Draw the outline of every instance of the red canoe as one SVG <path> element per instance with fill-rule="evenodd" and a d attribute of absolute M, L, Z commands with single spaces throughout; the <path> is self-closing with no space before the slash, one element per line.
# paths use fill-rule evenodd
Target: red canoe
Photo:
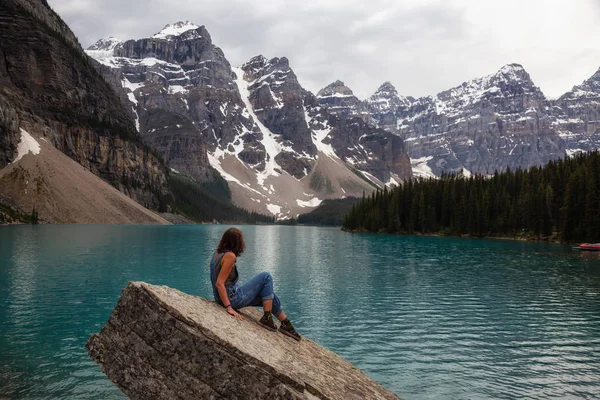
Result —
<path fill-rule="evenodd" d="M 600 251 L 600 243 L 591 244 L 589 243 L 584 243 L 586 244 L 582 244 L 579 246 L 580 250 L 591 251 Z"/>

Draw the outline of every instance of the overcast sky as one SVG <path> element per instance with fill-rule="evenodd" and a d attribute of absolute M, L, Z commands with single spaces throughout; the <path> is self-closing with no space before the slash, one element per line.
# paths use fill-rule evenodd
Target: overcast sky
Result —
<path fill-rule="evenodd" d="M 391 80 L 400 94 L 416 96 L 435 94 L 470 79 L 494 73 L 507 63 L 521 63 L 548 97 L 557 97 L 591 76 L 600 66 L 600 0 L 291 0 L 49 0 L 50 4 L 70 26 L 85 48 L 101 37 L 114 36 L 123 40 L 147 37 L 161 30 L 167 23 L 188 20 L 207 27 L 215 45 L 221 47 L 232 64 L 239 65 L 258 53 L 268 57 L 287 56 L 303 87 L 315 92 L 338 78 L 343 81 L 361 98 L 369 97 L 384 81 Z"/>

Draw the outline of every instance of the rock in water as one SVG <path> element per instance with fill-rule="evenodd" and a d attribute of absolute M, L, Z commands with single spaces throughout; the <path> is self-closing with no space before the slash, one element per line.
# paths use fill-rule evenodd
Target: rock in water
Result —
<path fill-rule="evenodd" d="M 100 333 L 92 335 L 86 346 L 92 359 L 96 361 L 111 380 L 131 399 L 391 399 L 399 398 L 369 378 L 358 369 L 334 353 L 306 339 L 298 342 L 277 332 L 268 331 L 256 324 L 261 314 L 256 308 L 242 309 L 243 321 L 239 321 L 227 315 L 221 306 L 202 298 L 189 295 L 168 287 L 135 282 L 126 287 L 111 317 Z"/>

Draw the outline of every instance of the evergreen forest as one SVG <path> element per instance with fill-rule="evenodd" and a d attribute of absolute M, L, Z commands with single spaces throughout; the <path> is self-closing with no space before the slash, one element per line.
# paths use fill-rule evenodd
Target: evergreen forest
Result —
<path fill-rule="evenodd" d="M 374 192 L 371 196 L 366 196 L 349 211 L 344 220 L 343 229 L 353 231 L 418 234 L 465 235 L 477 237 L 517 237 L 531 239 L 559 240 L 563 242 L 600 242 L 600 152 L 593 152 L 551 162 L 543 167 L 534 167 L 528 170 L 509 170 L 489 176 L 478 176 L 465 177 L 461 173 L 444 175 L 439 179 L 412 179 L 393 189 Z"/>

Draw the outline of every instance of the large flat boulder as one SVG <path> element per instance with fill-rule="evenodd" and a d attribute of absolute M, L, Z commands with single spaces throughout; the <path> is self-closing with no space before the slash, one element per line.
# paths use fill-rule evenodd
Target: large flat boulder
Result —
<path fill-rule="evenodd" d="M 203 298 L 189 295 L 165 286 L 155 286 L 141 282 L 133 282 L 126 287 L 113 313 L 101 332 L 92 336 L 86 346 L 92 359 L 96 361 L 109 378 L 131 399 L 341 399 L 399 399 L 396 395 L 382 387 L 338 355 L 305 338 L 300 343 L 277 332 L 268 331 L 257 324 L 262 312 L 253 308 L 242 309 L 243 320 L 239 321 L 227 315 L 222 307 Z"/>

